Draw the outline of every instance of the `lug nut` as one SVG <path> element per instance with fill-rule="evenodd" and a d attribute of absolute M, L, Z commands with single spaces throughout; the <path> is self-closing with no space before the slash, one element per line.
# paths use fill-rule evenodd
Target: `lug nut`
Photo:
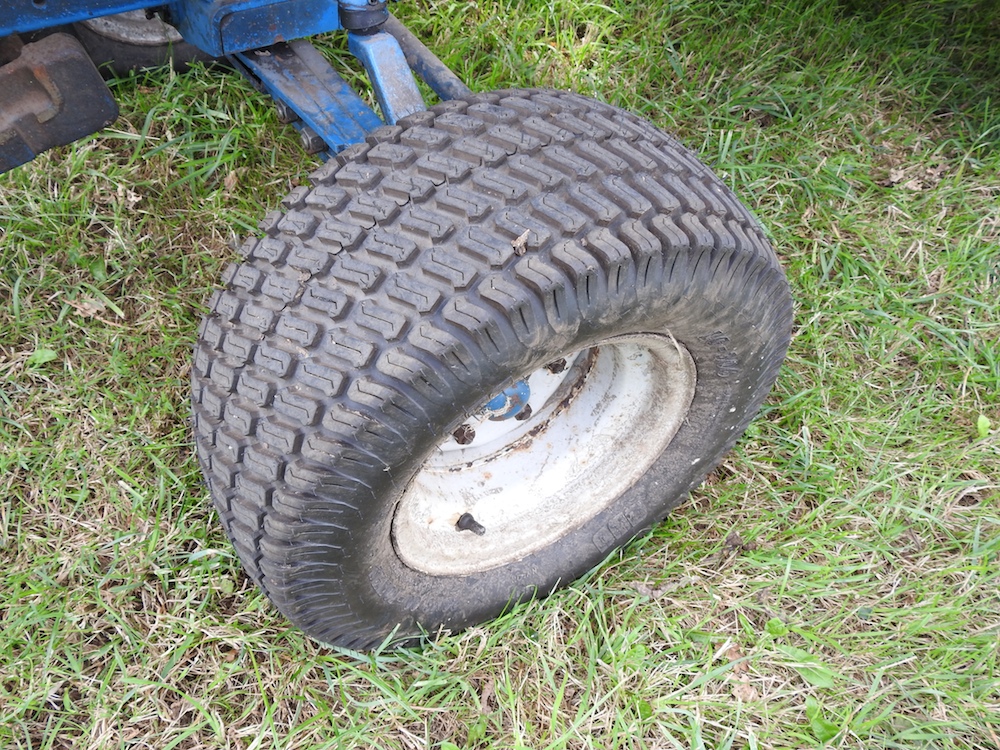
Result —
<path fill-rule="evenodd" d="M 530 418 L 532 414 L 532 409 L 530 404 L 525 404 L 521 411 L 515 415 L 514 419 L 518 421 L 524 421 Z"/>
<path fill-rule="evenodd" d="M 310 154 L 318 153 L 324 151 L 327 147 L 327 145 L 321 136 L 314 131 L 310 126 L 303 126 L 300 131 L 300 137 L 303 148 Z"/>
<path fill-rule="evenodd" d="M 560 359 L 546 365 L 544 368 L 552 374 L 558 374 L 564 371 L 567 367 L 567 363 L 565 359 Z"/>
<path fill-rule="evenodd" d="M 289 124 L 298 120 L 299 116 L 288 104 L 283 101 L 276 99 L 274 103 L 278 120 L 284 124 Z"/>
<path fill-rule="evenodd" d="M 467 445 L 472 443 L 475 438 L 476 433 L 472 426 L 468 424 L 464 424 L 454 431 L 452 436 L 459 445 Z"/>

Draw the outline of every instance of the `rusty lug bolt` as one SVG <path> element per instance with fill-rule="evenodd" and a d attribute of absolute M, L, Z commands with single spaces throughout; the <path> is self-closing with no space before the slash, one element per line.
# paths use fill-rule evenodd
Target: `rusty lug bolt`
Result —
<path fill-rule="evenodd" d="M 567 367 L 567 363 L 565 359 L 560 359 L 547 364 L 545 367 L 546 370 L 553 374 L 558 374 L 564 371 Z"/>
<path fill-rule="evenodd" d="M 466 512 L 461 515 L 456 523 L 456 529 L 460 531 L 470 531 L 479 536 L 485 535 L 486 531 L 485 527 L 478 523 L 470 513 Z"/>
<path fill-rule="evenodd" d="M 532 414 L 532 409 L 530 404 L 525 404 L 521 411 L 515 415 L 514 419 L 518 421 L 524 421 L 530 418 Z"/>
<path fill-rule="evenodd" d="M 467 445 L 472 443 L 475 438 L 476 433 L 472 426 L 464 424 L 453 432 L 453 437 L 459 445 Z"/>

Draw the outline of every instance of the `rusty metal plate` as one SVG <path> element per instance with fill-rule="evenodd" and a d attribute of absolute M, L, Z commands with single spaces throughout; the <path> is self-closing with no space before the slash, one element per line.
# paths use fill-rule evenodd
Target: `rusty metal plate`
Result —
<path fill-rule="evenodd" d="M 58 33 L 19 48 L 19 53 L 0 68 L 0 173 L 32 160 L 44 150 L 70 143 L 104 128 L 117 118 L 118 109 L 111 93 L 98 71 L 79 42 L 70 35 Z M 7 50 L 13 49 L 8 42 Z"/>

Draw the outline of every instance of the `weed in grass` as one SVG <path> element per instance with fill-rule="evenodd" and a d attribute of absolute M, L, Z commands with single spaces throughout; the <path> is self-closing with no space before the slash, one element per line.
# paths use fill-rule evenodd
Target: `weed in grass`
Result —
<path fill-rule="evenodd" d="M 1000 745 L 1000 447 L 996 425 L 1000 423 L 1000 253 L 996 3 L 941 0 L 819 3 L 701 0 L 668 3 L 429 3 L 413 0 L 397 13 L 476 89 L 535 84 L 570 87 L 638 112 L 676 133 L 728 181 L 761 218 L 788 270 L 797 302 L 795 340 L 777 388 L 744 439 L 684 508 L 573 587 L 462 634 L 447 635 L 416 650 L 363 655 L 322 648 L 290 629 L 247 581 L 213 518 L 188 444 L 186 371 L 204 301 L 244 235 L 314 166 L 260 97 L 234 75 L 219 70 L 155 71 L 113 83 L 123 114 L 111 130 L 0 177 L 0 746 L 7 748 L 651 748 L 994 748 Z M 343 62 L 343 41 L 331 36 L 322 49 Z"/>

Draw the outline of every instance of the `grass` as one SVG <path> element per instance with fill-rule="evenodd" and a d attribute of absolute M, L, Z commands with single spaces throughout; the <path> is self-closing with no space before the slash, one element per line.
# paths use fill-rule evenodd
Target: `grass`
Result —
<path fill-rule="evenodd" d="M 409 651 L 361 655 L 321 648 L 290 628 L 245 578 L 210 509 L 189 444 L 186 368 L 204 303 L 244 235 L 314 166 L 264 101 L 236 76 L 217 70 L 151 72 L 113 84 L 123 115 L 110 130 L 0 177 L 0 747 L 12 750 L 258 748 L 950 748 L 1000 748 L 1000 62 L 1000 9 L 995 2 L 686 0 L 668 3 L 485 0 L 477 4 L 413 0 L 397 13 L 477 90 L 512 84 L 569 87 L 635 111 L 679 135 L 738 192 L 765 224 L 788 271 L 797 303 L 796 332 L 787 365 L 761 415 L 738 446 L 682 509 L 575 586 L 467 632 Z M 323 47 L 343 63 L 343 43 L 332 37 Z"/>

